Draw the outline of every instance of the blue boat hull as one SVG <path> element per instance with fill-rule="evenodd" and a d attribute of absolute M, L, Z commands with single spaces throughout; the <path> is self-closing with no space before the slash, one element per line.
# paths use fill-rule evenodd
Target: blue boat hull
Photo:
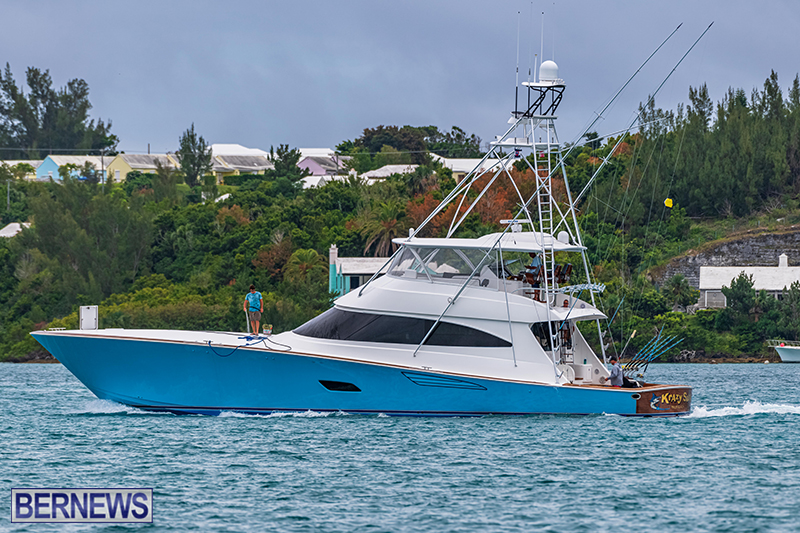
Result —
<path fill-rule="evenodd" d="M 591 388 L 515 382 L 424 372 L 410 368 L 358 362 L 319 356 L 242 348 L 223 358 L 231 350 L 179 343 L 71 336 L 38 335 L 36 339 L 98 397 L 143 409 L 188 413 L 217 414 L 223 411 L 262 413 L 302 411 L 341 411 L 349 413 L 437 416 L 477 416 L 489 414 L 587 414 L 598 413 L 664 415 L 681 414 L 671 410 L 642 413 L 642 394 L 633 389 Z"/>

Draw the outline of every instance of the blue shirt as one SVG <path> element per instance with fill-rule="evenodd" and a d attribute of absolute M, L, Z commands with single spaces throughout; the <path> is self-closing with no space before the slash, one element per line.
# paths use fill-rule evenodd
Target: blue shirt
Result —
<path fill-rule="evenodd" d="M 257 291 L 253 293 L 248 293 L 245 298 L 249 305 L 249 311 L 261 311 L 261 304 L 262 296 L 260 292 Z"/>

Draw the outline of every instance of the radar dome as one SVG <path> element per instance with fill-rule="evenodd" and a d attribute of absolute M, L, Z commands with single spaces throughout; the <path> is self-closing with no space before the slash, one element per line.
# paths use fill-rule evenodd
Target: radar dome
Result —
<path fill-rule="evenodd" d="M 551 60 L 547 60 L 542 63 L 539 70 L 539 77 L 540 81 L 554 81 L 558 80 L 558 67 L 556 63 Z"/>

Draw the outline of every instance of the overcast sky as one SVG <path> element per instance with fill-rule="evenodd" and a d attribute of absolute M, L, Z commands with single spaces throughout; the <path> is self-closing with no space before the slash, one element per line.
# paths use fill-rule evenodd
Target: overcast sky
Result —
<path fill-rule="evenodd" d="M 657 98 L 657 106 L 670 109 L 687 100 L 688 87 L 707 83 L 716 102 L 729 86 L 750 90 L 761 86 L 773 68 L 785 90 L 800 69 L 800 2 L 795 0 L 631 1 L 602 2 L 586 0 L 535 1 L 518 1 L 303 1 L 281 2 L 253 1 L 21 1 L 3 0 L 0 6 L 4 21 L 0 39 L 0 61 L 9 63 L 18 83 L 29 65 L 49 70 L 58 88 L 71 78 L 84 78 L 90 86 L 93 118 L 111 119 L 122 150 L 133 153 L 175 151 L 180 134 L 192 124 L 210 143 L 234 143 L 265 149 L 283 142 L 295 147 L 331 147 L 379 124 L 458 126 L 486 141 L 503 132 L 513 104 L 517 40 L 517 11 L 521 12 L 520 77 L 526 79 L 530 51 L 540 52 L 541 12 L 545 11 L 544 58 L 556 60 L 568 88 L 558 114 L 561 141 L 571 141 L 659 43 L 682 21 L 683 27 L 643 71 L 596 129 L 603 135 L 627 126 L 639 102 L 645 100 L 709 23 L 716 22 L 707 35 L 681 65 Z"/>

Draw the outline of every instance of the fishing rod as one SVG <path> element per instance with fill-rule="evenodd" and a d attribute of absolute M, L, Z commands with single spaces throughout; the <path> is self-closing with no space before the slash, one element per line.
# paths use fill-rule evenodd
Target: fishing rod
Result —
<path fill-rule="evenodd" d="M 654 338 L 647 342 L 637 353 L 632 356 L 630 361 L 624 366 L 626 371 L 636 368 L 636 364 L 638 360 L 642 357 L 645 352 L 649 350 L 650 345 L 658 338 L 654 336 Z"/>
<path fill-rule="evenodd" d="M 676 346 L 685 340 L 684 337 L 677 341 L 677 342 L 665 349 L 660 353 L 658 354 L 659 356 Z M 650 362 L 656 358 L 653 358 L 645 364 L 644 368 L 641 373 L 643 374 L 645 372 L 649 366 Z"/>
<path fill-rule="evenodd" d="M 640 359 L 650 352 L 652 346 L 658 343 L 661 336 L 663 329 L 663 325 L 661 330 L 641 348 L 637 352 L 631 359 L 631 362 L 626 365 L 626 368 L 634 368 L 636 367 L 635 363 Z"/>
<path fill-rule="evenodd" d="M 661 333 L 660 333 L 652 339 L 641 349 L 637 353 L 634 359 L 638 365 L 644 360 L 652 353 L 657 350 L 664 340 L 661 336 Z"/>
<path fill-rule="evenodd" d="M 620 352 L 620 357 L 621 359 L 624 355 L 624 352 L 630 342 L 634 337 L 636 334 L 637 330 L 633 330 L 632 334 L 631 335 L 623 348 Z"/>
<path fill-rule="evenodd" d="M 638 371 L 643 365 L 644 368 L 639 375 L 643 375 L 650 363 L 661 356 L 674 347 L 683 342 L 684 338 L 679 339 L 676 341 L 676 336 L 670 336 L 665 338 L 665 341 L 660 344 L 657 348 L 649 353 L 648 356 L 638 362 L 633 371 Z"/>

